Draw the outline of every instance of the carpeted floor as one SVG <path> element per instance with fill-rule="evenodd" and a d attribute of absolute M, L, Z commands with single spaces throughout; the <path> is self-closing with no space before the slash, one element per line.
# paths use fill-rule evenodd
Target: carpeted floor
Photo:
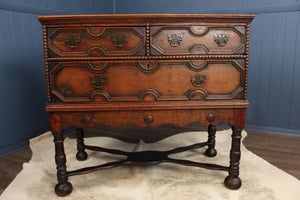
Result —
<path fill-rule="evenodd" d="M 300 200 L 300 181 L 255 155 L 242 146 L 242 155 L 240 169 L 240 176 L 243 182 L 242 187 L 236 191 L 230 190 L 224 187 L 223 182 L 228 172 L 210 170 L 165 163 L 147 166 L 123 166 L 112 169 L 99 171 L 84 175 L 74 176 L 69 179 L 73 186 L 73 192 L 68 196 L 61 198 L 67 200 L 140 200 L 217 200 L 221 199 L 236 200 Z M 30 141 L 30 146 L 33 152 L 32 161 L 24 164 L 24 168 L 21 172 L 2 194 L 0 200 L 44 200 L 57 199 L 53 189 L 56 183 L 56 173 L 54 159 L 54 148 L 52 136 L 49 132 Z M 155 143 L 146 144 L 141 141 L 138 145 L 127 143 L 114 139 L 105 137 L 89 138 L 85 139 L 86 144 L 111 148 L 116 148 L 127 151 L 156 150 L 168 150 L 176 147 L 185 146 L 207 140 L 207 132 L 189 132 L 175 135 Z M 217 157 L 208 158 L 203 155 L 205 148 L 192 150 L 182 153 L 171 155 L 175 158 L 188 159 L 200 162 L 206 162 L 229 166 L 229 151 L 231 144 L 231 130 L 217 131 L 216 140 Z M 87 151 L 90 157 L 85 161 L 81 162 L 76 160 L 76 140 L 67 138 L 65 142 L 65 149 L 67 156 L 67 165 L 69 170 L 96 165 L 117 160 L 122 157 L 104 153 Z M 243 138 L 247 134 L 243 132 Z"/>

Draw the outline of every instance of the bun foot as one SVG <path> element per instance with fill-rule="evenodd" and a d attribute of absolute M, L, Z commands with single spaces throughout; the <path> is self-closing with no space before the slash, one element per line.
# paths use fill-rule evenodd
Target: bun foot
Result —
<path fill-rule="evenodd" d="M 205 151 L 205 155 L 208 157 L 215 157 L 217 155 L 217 151 L 215 149 L 209 148 Z"/>
<path fill-rule="evenodd" d="M 239 189 L 241 187 L 242 183 L 241 179 L 238 177 L 234 178 L 234 177 L 227 176 L 225 179 L 224 183 L 226 187 L 230 189 L 235 190 Z"/>
<path fill-rule="evenodd" d="M 82 161 L 86 160 L 88 156 L 86 152 L 82 151 L 84 152 L 78 152 L 76 155 L 77 160 Z"/>
<path fill-rule="evenodd" d="M 67 195 L 71 193 L 73 188 L 71 183 L 67 182 L 63 183 L 60 183 L 55 186 L 55 192 L 57 195 L 62 197 Z"/>

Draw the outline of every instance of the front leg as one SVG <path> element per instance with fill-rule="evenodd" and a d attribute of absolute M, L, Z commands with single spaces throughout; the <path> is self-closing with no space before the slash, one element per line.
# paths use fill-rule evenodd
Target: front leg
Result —
<path fill-rule="evenodd" d="M 240 150 L 241 136 L 242 129 L 238 129 L 233 126 L 232 129 L 232 145 L 230 153 L 230 158 L 229 175 L 226 177 L 225 182 L 224 181 L 226 187 L 230 189 L 236 189 L 240 188 L 242 183 L 240 178 L 239 177 L 239 163 L 241 154 Z"/>
<path fill-rule="evenodd" d="M 55 187 L 55 191 L 58 196 L 65 196 L 71 193 L 73 188 L 72 189 L 72 185 L 69 181 L 68 183 L 68 179 L 66 167 L 66 156 L 64 150 L 64 143 L 63 145 L 64 140 L 63 135 L 63 131 L 56 133 L 53 132 L 55 147 L 55 159 L 57 167 L 57 179 L 58 183 Z"/>

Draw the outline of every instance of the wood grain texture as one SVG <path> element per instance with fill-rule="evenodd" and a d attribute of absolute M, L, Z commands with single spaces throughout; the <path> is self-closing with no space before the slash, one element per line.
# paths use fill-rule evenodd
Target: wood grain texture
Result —
<path fill-rule="evenodd" d="M 145 25 L 145 20 L 149 23 L 170 23 L 169 19 L 176 19 L 177 23 L 208 22 L 221 22 L 225 23 L 236 22 L 241 22 L 245 23 L 253 21 L 254 15 L 241 14 L 237 15 L 231 14 L 221 14 L 217 17 L 213 14 L 137 14 L 133 15 L 127 14 L 118 14 L 116 15 L 110 15 L 109 20 L 107 15 L 71 15 L 39 16 L 38 18 L 41 23 L 50 25 L 48 27 L 55 26 L 79 26 L 91 24 L 103 24 L 111 26 L 115 24 L 119 24 L 121 20 L 123 25 Z"/>
<path fill-rule="evenodd" d="M 300 180 L 300 136 L 284 135 L 279 134 L 265 133 L 253 131 L 247 131 L 248 135 L 244 140 L 244 144 L 250 151 L 263 158 L 272 164 L 287 172 Z"/>
<path fill-rule="evenodd" d="M 108 125 L 114 127 L 123 126 L 127 124 L 143 127 L 150 125 L 154 127 L 158 127 L 164 124 L 172 123 L 180 126 L 184 126 L 191 123 L 196 122 L 204 126 L 208 126 L 209 124 L 216 125 L 223 123 L 229 124 L 230 126 L 234 126 L 240 129 L 244 127 L 245 119 L 245 109 L 207 109 L 199 110 L 194 109 L 190 110 L 159 110 L 155 111 L 143 110 L 138 110 L 130 111 L 130 110 L 110 112 L 92 112 L 50 112 L 49 115 L 51 130 L 55 133 L 60 130 L 65 130 L 70 127 L 76 125 L 76 127 L 83 128 L 88 127 L 95 128 L 101 125 Z M 149 124 L 145 118 L 150 115 L 153 120 Z M 213 115 L 213 120 L 209 120 L 210 115 Z"/>
<path fill-rule="evenodd" d="M 145 46 L 145 27 L 103 27 L 90 27 L 56 28 L 48 28 L 48 36 L 49 48 L 53 53 L 48 57 L 67 56 L 99 56 L 103 55 L 108 56 L 117 56 L 134 55 Z M 69 36 L 74 36 L 78 37 L 77 44 L 71 47 L 66 43 L 66 38 L 71 37 Z M 124 36 L 125 38 L 124 42 L 118 46 L 114 42 L 115 36 Z M 144 51 L 141 55 L 145 55 Z"/>
<path fill-rule="evenodd" d="M 188 94 L 194 90 L 201 90 L 205 93 L 202 99 L 224 99 L 243 98 L 244 76 L 244 67 L 234 60 L 219 60 L 209 61 L 201 60 L 202 66 L 195 65 L 197 60 L 193 62 L 187 61 L 173 61 L 145 62 L 106 62 L 78 63 L 70 62 L 59 63 L 50 71 L 51 88 L 52 94 L 56 96 L 64 102 L 84 102 L 97 101 L 95 96 L 99 95 L 103 97 L 98 99 L 98 101 L 122 101 L 134 101 L 139 101 L 143 92 L 148 89 L 157 91 L 158 96 L 156 100 L 188 100 L 194 98 Z M 198 88 L 191 83 L 191 78 L 199 75 L 205 76 L 205 80 Z M 105 83 L 100 87 L 96 89 L 90 80 L 98 77 L 105 79 Z M 70 91 L 67 94 L 65 90 Z"/>
<path fill-rule="evenodd" d="M 162 55 L 177 55 L 200 54 L 245 54 L 245 35 L 244 35 L 246 27 L 244 26 L 233 26 L 236 24 L 226 24 L 225 26 L 220 24 L 217 25 L 213 24 L 203 24 L 199 23 L 194 26 L 152 26 L 150 30 L 151 36 L 150 35 L 152 49 L 158 52 Z M 228 37 L 228 42 L 224 46 L 220 46 L 215 40 L 215 35 L 219 34 L 226 34 Z M 176 48 L 173 47 L 168 38 L 172 38 L 173 35 L 181 38 L 180 43 L 176 44 Z M 199 27 L 203 27 L 203 30 L 199 28 Z M 200 29 L 201 31 L 197 30 Z"/>

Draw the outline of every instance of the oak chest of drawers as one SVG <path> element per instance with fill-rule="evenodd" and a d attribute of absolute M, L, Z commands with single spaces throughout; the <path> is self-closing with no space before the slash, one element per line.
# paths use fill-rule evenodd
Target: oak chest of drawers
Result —
<path fill-rule="evenodd" d="M 241 133 L 245 123 L 245 110 L 248 106 L 247 93 L 248 56 L 249 40 L 249 25 L 254 16 L 250 15 L 170 15 L 88 15 L 66 16 L 44 16 L 38 17 L 43 26 L 44 49 L 48 97 L 48 103 L 45 110 L 49 112 L 51 131 L 53 132 L 56 152 L 57 174 L 58 183 L 55 190 L 58 195 L 63 196 L 69 194 L 72 190 L 72 185 L 68 181 L 68 176 L 89 172 L 106 166 L 96 166 L 91 170 L 84 169 L 70 172 L 66 168 L 66 160 L 63 145 L 63 131 L 72 126 L 77 126 L 77 160 L 84 160 L 88 157 L 84 149 L 90 149 L 114 153 L 113 151 L 100 148 L 93 148 L 83 143 L 83 127 L 96 127 L 100 125 L 119 126 L 130 124 L 138 126 L 159 126 L 166 123 L 173 123 L 180 126 L 195 122 L 208 127 L 208 142 L 199 143 L 197 147 L 208 146 L 206 155 L 212 157 L 217 154 L 214 148 L 216 125 L 226 123 L 233 127 L 232 144 L 229 167 L 215 166 L 188 162 L 176 163 L 229 171 L 229 175 L 225 180 L 225 184 L 228 188 L 237 189 L 242 185 L 239 176 L 240 143 Z M 166 155 L 164 159 L 157 159 L 162 156 L 156 152 L 144 152 L 144 155 L 128 154 L 128 159 L 122 163 L 149 163 L 167 161 L 172 162 Z M 149 160 L 140 158 L 150 156 Z M 118 165 L 108 164 L 111 168 Z M 153 159 L 152 154 L 158 156 Z"/>

